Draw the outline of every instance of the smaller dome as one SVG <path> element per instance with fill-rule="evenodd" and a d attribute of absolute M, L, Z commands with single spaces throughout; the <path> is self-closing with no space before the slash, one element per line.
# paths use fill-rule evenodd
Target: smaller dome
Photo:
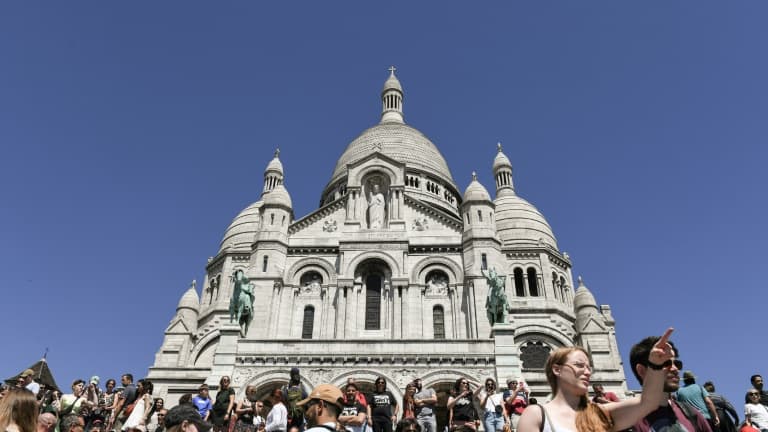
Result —
<path fill-rule="evenodd" d="M 487 190 L 477 179 L 476 173 L 474 171 L 472 174 L 472 180 L 464 193 L 463 198 L 464 202 L 477 201 L 486 201 L 490 202 L 491 200 L 490 196 Z"/>
<path fill-rule="evenodd" d="M 227 247 L 231 247 L 235 249 L 241 249 L 250 250 L 251 245 L 259 228 L 259 209 L 263 202 L 258 201 L 253 203 L 241 211 L 233 220 L 225 232 L 220 245 L 220 251 Z"/>
<path fill-rule="evenodd" d="M 391 73 L 389 77 L 385 82 L 382 92 L 383 93 L 393 89 L 398 91 L 402 93 L 403 91 L 402 87 L 394 72 L 397 69 L 393 66 L 389 69 Z"/>
<path fill-rule="evenodd" d="M 280 184 L 270 191 L 264 194 L 262 198 L 264 205 L 274 205 L 287 207 L 292 209 L 292 201 L 290 196 L 284 185 Z"/>
<path fill-rule="evenodd" d="M 495 216 L 498 235 L 504 246 L 527 246 L 547 244 L 556 249 L 557 245 L 553 232 L 547 221 L 538 209 L 527 201 L 510 190 L 508 194 L 498 195 L 494 201 L 496 207 Z"/>
<path fill-rule="evenodd" d="M 283 174 L 283 166 L 279 158 L 279 155 L 280 151 L 278 148 L 275 152 L 274 158 L 270 161 L 265 170 L 265 172 L 275 171 L 281 173 L 279 174 Z"/>
<path fill-rule="evenodd" d="M 184 294 L 181 298 L 179 302 L 177 307 L 177 311 L 184 308 L 193 310 L 198 313 L 200 304 L 199 306 L 200 301 L 197 293 L 195 285 L 195 281 L 193 281 L 188 290 Z"/>
<path fill-rule="evenodd" d="M 501 143 L 497 144 L 498 151 L 493 163 L 493 170 L 494 172 L 498 169 L 502 167 L 507 167 L 511 169 L 512 165 L 510 161 L 507 156 L 503 153 Z"/>
<path fill-rule="evenodd" d="M 583 281 L 581 277 L 579 277 L 578 280 L 579 285 L 575 291 L 574 300 L 574 308 L 577 310 L 583 307 L 592 307 L 597 308 L 597 303 L 595 298 L 591 292 L 586 286 Z"/>

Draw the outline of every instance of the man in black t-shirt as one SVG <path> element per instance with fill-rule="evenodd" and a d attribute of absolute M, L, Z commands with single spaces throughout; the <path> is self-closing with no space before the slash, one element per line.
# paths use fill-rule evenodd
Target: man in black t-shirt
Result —
<path fill-rule="evenodd" d="M 370 416 L 368 411 L 368 407 L 364 406 L 358 402 L 357 397 L 358 390 L 356 383 L 352 382 L 345 387 L 345 401 L 338 419 L 339 423 L 343 426 L 350 432 L 366 432 Z"/>
<path fill-rule="evenodd" d="M 386 390 L 386 380 L 382 377 L 378 377 L 375 382 L 375 391 L 369 395 L 367 399 L 371 412 L 374 432 L 392 432 L 393 425 L 396 421 L 399 407 L 395 398 L 392 393 Z"/>

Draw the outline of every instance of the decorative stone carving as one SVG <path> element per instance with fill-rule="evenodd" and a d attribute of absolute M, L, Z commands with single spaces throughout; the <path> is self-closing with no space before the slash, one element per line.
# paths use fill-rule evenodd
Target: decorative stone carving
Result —
<path fill-rule="evenodd" d="M 432 272 L 428 277 L 427 283 L 424 287 L 423 292 L 425 295 L 444 296 L 448 293 L 448 280 L 446 276 L 442 273 Z"/>
<path fill-rule="evenodd" d="M 253 379 L 258 373 L 258 368 L 236 368 L 233 374 L 232 381 L 234 387 L 239 387 L 247 383 Z"/>
<path fill-rule="evenodd" d="M 392 371 L 391 375 L 397 384 L 399 388 L 405 388 L 405 386 L 416 378 L 418 372 L 414 369 L 408 369 L 405 368 Z"/>
<path fill-rule="evenodd" d="M 326 383 L 331 383 L 334 373 L 333 369 L 323 368 L 314 368 L 309 370 L 307 374 L 306 372 L 306 377 L 315 385 Z"/>
<path fill-rule="evenodd" d="M 330 221 L 332 220 L 326 220 L 323 225 L 323 231 L 328 232 L 333 232 L 337 231 L 337 222 L 336 220 Z"/>
<path fill-rule="evenodd" d="M 424 231 L 428 229 L 429 227 L 429 219 L 425 217 L 420 217 L 415 219 L 414 220 L 412 230 L 419 231 Z"/>

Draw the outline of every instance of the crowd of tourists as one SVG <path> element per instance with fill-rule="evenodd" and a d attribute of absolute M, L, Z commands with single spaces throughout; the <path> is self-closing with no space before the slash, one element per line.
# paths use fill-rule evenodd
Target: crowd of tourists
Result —
<path fill-rule="evenodd" d="M 215 398 L 210 398 L 208 385 L 201 385 L 196 394 L 184 394 L 174 408 L 168 409 L 163 398 L 152 398 L 153 384 L 147 379 L 134 380 L 132 374 L 123 374 L 119 387 L 114 379 L 108 379 L 103 390 L 98 376 L 72 382 L 71 393 L 60 394 L 37 383 L 31 368 L 22 372 L 14 386 L 4 384 L 0 390 L 0 432 L 209 432 L 399 432 L 437 432 L 436 411 L 438 400 L 435 390 L 424 387 L 418 376 L 405 386 L 402 399 L 398 400 L 388 388 L 384 377 L 376 378 L 372 392 L 365 393 L 353 377 L 341 388 L 328 384 L 319 385 L 308 394 L 302 385 L 299 368 L 292 368 L 288 384 L 275 388 L 260 400 L 255 386 L 246 386 L 242 400 L 237 400 L 228 376 L 221 377 Z M 763 377 L 755 374 L 750 379 L 752 386 L 746 394 L 742 419 L 732 404 L 716 392 L 713 383 L 697 384 L 695 375 L 687 370 L 680 376 L 683 366 L 678 349 L 669 339 L 672 332 L 670 328 L 662 337 L 647 337 L 633 346 L 630 353 L 630 366 L 642 389 L 641 395 L 622 399 L 591 380 L 592 368 L 589 353 L 581 347 L 560 348 L 551 353 L 545 365 L 545 373 L 551 389 L 550 400 L 538 404 L 523 379 L 508 378 L 505 388 L 498 388 L 495 380 L 489 377 L 481 384 L 462 377 L 455 382 L 446 403 L 448 415 L 446 430 L 455 432 L 514 432 L 626 431 L 649 432 L 768 432 L 768 391 L 763 390 Z"/>

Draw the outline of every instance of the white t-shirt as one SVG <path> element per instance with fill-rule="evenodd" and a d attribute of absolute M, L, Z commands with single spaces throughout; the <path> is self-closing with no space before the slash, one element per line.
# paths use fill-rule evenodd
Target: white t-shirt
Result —
<path fill-rule="evenodd" d="M 287 409 L 283 403 L 278 403 L 271 409 L 266 418 L 266 424 L 265 428 L 266 432 L 286 431 L 287 427 Z"/>
<path fill-rule="evenodd" d="M 768 408 L 761 404 L 749 404 L 745 404 L 745 416 L 749 416 L 751 421 L 752 421 L 758 425 L 760 429 L 764 429 L 768 428 Z"/>
<path fill-rule="evenodd" d="M 486 412 L 493 412 L 496 410 L 495 406 L 503 406 L 503 393 L 495 393 L 487 398 L 486 403 L 484 408 Z"/>

